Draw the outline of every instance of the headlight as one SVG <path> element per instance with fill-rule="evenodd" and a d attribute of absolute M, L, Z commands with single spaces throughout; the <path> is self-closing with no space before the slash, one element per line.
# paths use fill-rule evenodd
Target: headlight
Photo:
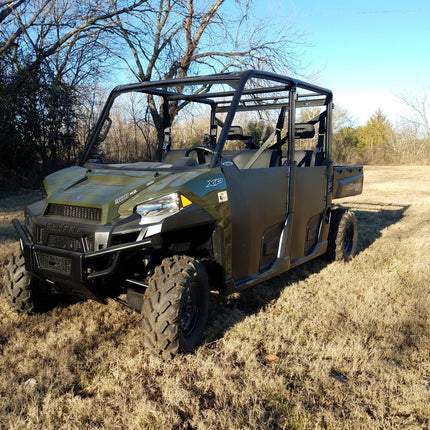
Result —
<path fill-rule="evenodd" d="M 142 218 L 139 224 L 150 224 L 158 222 L 167 217 L 178 212 L 184 207 L 192 203 L 191 201 L 177 193 L 173 193 L 165 196 L 147 201 L 136 206 L 136 211 Z"/>

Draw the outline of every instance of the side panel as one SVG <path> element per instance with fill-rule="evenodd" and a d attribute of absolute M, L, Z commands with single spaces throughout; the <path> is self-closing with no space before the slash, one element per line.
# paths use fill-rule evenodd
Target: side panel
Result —
<path fill-rule="evenodd" d="M 303 167 L 295 169 L 294 188 L 294 198 L 292 234 L 290 253 L 290 258 L 292 263 L 310 253 L 317 240 L 319 225 L 327 204 L 326 196 L 327 188 L 327 166 L 319 166 L 317 167 Z"/>
<path fill-rule="evenodd" d="M 286 218 L 286 214 L 289 174 L 289 167 L 276 167 L 239 170 L 234 166 L 229 166 L 223 168 L 228 187 L 231 215 L 232 240 L 230 244 L 226 244 L 226 248 L 231 247 L 232 269 L 232 277 L 236 283 L 256 275 L 260 272 L 269 268 L 271 262 L 275 258 L 278 241 L 282 226 Z"/>

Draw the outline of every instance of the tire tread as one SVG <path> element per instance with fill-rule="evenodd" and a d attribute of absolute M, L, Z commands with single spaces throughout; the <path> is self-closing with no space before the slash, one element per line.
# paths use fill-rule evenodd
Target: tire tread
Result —
<path fill-rule="evenodd" d="M 1 292 L 4 297 L 11 308 L 18 313 L 27 314 L 32 314 L 43 310 L 43 303 L 50 294 L 45 286 L 38 280 L 25 270 L 25 261 L 21 252 L 12 256 L 6 271 L 4 278 L 4 285 Z"/>
<path fill-rule="evenodd" d="M 186 283 L 194 276 L 199 275 L 203 281 L 203 287 L 209 290 L 206 272 L 203 265 L 192 257 L 184 256 L 173 256 L 163 260 L 155 270 L 146 292 L 142 308 L 142 315 L 143 343 L 145 348 L 152 353 L 165 359 L 170 359 L 180 352 L 190 352 L 191 348 L 185 344 L 181 338 L 180 319 L 181 299 L 184 292 Z"/>
<path fill-rule="evenodd" d="M 339 208 L 332 211 L 328 241 L 327 256 L 330 261 L 341 261 L 348 262 L 353 258 L 357 250 L 358 234 L 358 227 L 356 218 L 354 212 L 345 208 Z M 346 253 L 344 247 L 344 235 L 346 230 L 351 223 L 354 230 L 354 235 L 351 253 Z"/>

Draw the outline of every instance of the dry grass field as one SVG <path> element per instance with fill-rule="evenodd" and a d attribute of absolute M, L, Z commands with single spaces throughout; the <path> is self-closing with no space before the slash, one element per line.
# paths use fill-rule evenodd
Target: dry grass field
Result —
<path fill-rule="evenodd" d="M 363 194 L 340 202 L 356 212 L 360 230 L 359 253 L 350 264 L 332 263 L 319 259 L 254 288 L 221 301 L 214 296 L 204 345 L 193 355 L 183 356 L 166 363 L 145 354 L 140 341 L 139 315 L 112 301 L 107 307 L 91 302 L 72 303 L 57 307 L 44 314 L 27 317 L 12 313 L 0 298 L 0 428 L 13 429 L 430 429 L 430 167 L 397 167 L 366 167 L 365 172 L 365 190 Z M 14 216 L 22 216 L 21 208 L 31 194 L 0 199 L 0 276 L 14 245 L 14 236 L 10 221 Z"/>

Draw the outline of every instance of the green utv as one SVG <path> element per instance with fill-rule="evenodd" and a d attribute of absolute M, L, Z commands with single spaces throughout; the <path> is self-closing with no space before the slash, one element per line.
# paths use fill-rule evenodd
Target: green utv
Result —
<path fill-rule="evenodd" d="M 329 90 L 285 76 L 253 70 L 240 72 L 129 84 L 116 87 L 110 95 L 77 165 L 49 175 L 44 182 L 46 198 L 26 207 L 24 226 L 16 218 L 13 222 L 19 236 L 21 253 L 13 257 L 5 277 L 3 295 L 14 310 L 24 312 L 39 311 L 52 293 L 64 293 L 105 303 L 109 297 L 143 314 L 143 345 L 151 352 L 166 358 L 195 349 L 201 341 L 207 319 L 210 289 L 217 289 L 223 294 L 238 292 L 324 254 L 333 259 L 349 261 L 356 252 L 358 230 L 354 213 L 335 208 L 331 200 L 362 193 L 363 166 L 334 166 L 331 157 L 332 94 Z"/>

